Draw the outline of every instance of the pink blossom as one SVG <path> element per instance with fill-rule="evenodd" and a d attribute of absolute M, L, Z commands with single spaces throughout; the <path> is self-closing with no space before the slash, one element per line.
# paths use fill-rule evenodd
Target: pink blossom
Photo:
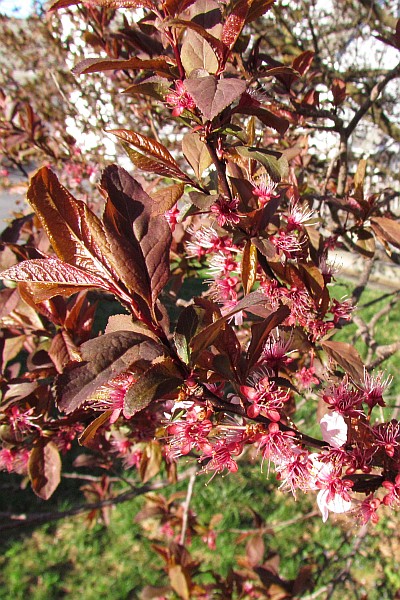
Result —
<path fill-rule="evenodd" d="M 253 419 L 262 414 L 272 421 L 276 422 L 280 421 L 281 417 L 280 411 L 283 407 L 284 403 L 290 399 L 290 392 L 279 387 L 266 376 L 256 373 L 252 376 L 253 381 L 251 386 L 247 385 L 240 386 L 240 392 L 250 404 L 246 410 L 248 416 Z"/>
<path fill-rule="evenodd" d="M 112 450 L 116 452 L 121 456 L 126 456 L 131 448 L 132 447 L 132 443 L 126 435 L 119 431 L 112 432 L 111 443 Z"/>
<path fill-rule="evenodd" d="M 119 417 L 124 408 L 124 402 L 127 391 L 136 380 L 132 373 L 122 373 L 112 379 L 106 384 L 100 387 L 94 396 L 88 400 L 86 404 L 95 410 L 99 410 L 103 411 L 108 410 L 113 410 L 112 414 L 110 418 L 110 424 L 114 423 Z"/>
<path fill-rule="evenodd" d="M 143 454 L 143 452 L 139 445 L 135 445 L 129 452 L 125 454 L 122 461 L 125 468 L 133 468 L 131 467 L 139 468 Z"/>
<path fill-rule="evenodd" d="M 400 506 L 400 472 L 396 477 L 394 483 L 390 481 L 386 480 L 382 483 L 382 487 L 388 490 L 389 493 L 383 498 L 383 503 L 387 506 L 392 506 L 390 507 L 396 506 L 396 507 Z"/>
<path fill-rule="evenodd" d="M 349 321 L 351 318 L 351 314 L 354 310 L 356 308 L 352 305 L 350 300 L 345 300 L 341 302 L 333 298 L 329 313 L 330 311 L 333 315 L 334 324 L 338 324 L 342 320 Z"/>
<path fill-rule="evenodd" d="M 314 310 L 314 306 L 312 300 L 306 290 L 295 286 L 293 286 L 289 289 L 282 287 L 279 290 L 281 299 L 290 306 L 291 314 L 287 320 L 287 325 L 294 325 L 298 322 L 303 326 L 309 323 L 310 317 Z"/>
<path fill-rule="evenodd" d="M 304 367 L 296 373 L 296 378 L 298 385 L 302 388 L 310 388 L 313 384 L 315 385 L 319 384 L 319 379 L 315 375 L 315 368 L 312 366 L 308 367 Z"/>
<path fill-rule="evenodd" d="M 385 373 L 381 372 L 374 376 L 367 372 L 364 367 L 364 379 L 362 383 L 359 387 L 363 394 L 362 400 L 372 409 L 375 405 L 385 406 L 385 403 L 383 399 L 383 394 L 392 381 L 392 377 L 389 376 L 383 379 Z"/>
<path fill-rule="evenodd" d="M 321 258 L 319 264 L 319 268 L 323 276 L 325 283 L 331 283 L 333 279 L 335 274 L 339 272 L 340 268 L 335 262 L 329 262 L 324 254 Z"/>
<path fill-rule="evenodd" d="M 374 437 L 375 445 L 384 449 L 387 455 L 391 458 L 393 458 L 397 449 L 400 445 L 400 423 L 394 419 L 388 423 L 381 423 L 372 427 L 372 433 Z"/>
<path fill-rule="evenodd" d="M 277 476 L 278 480 L 282 481 L 280 488 L 289 489 L 296 499 L 296 490 L 309 491 L 312 486 L 313 480 L 311 471 L 313 466 L 309 456 L 309 452 L 294 447 L 288 460 L 282 462 L 276 466 Z"/>
<path fill-rule="evenodd" d="M 8 448 L 4 448 L 0 450 L 0 470 L 7 470 L 10 474 L 14 469 L 14 464 L 15 452 Z"/>
<path fill-rule="evenodd" d="M 333 384 L 324 391 L 322 398 L 335 412 L 348 417 L 357 417 L 362 413 L 361 408 L 362 396 L 360 392 L 352 388 L 346 375 L 339 384 Z"/>
<path fill-rule="evenodd" d="M 32 408 L 21 410 L 17 405 L 13 405 L 7 412 L 8 421 L 11 427 L 17 436 L 20 434 L 26 434 L 30 432 L 33 428 L 40 429 L 41 427 L 34 421 L 40 417 L 34 415 L 34 409 Z"/>
<path fill-rule="evenodd" d="M 285 340 L 278 336 L 276 338 L 272 334 L 268 339 L 264 346 L 260 361 L 260 362 L 264 363 L 271 368 L 277 369 L 286 364 L 288 364 L 293 361 L 288 355 L 294 350 L 290 351 L 291 343 L 291 339 Z"/>
<path fill-rule="evenodd" d="M 362 524 L 366 524 L 370 521 L 374 524 L 378 523 L 379 517 L 376 512 L 381 504 L 381 501 L 372 494 L 359 503 L 357 510 L 357 515 L 360 516 Z"/>
<path fill-rule="evenodd" d="M 377 449 L 373 447 L 368 448 L 363 445 L 361 447 L 357 445 L 358 446 L 353 447 L 351 451 L 348 455 L 348 466 L 345 473 L 349 475 L 355 473 L 358 469 L 365 473 L 371 473 L 371 465 L 372 459 Z"/>
<path fill-rule="evenodd" d="M 234 225 L 240 223 L 240 217 L 237 213 L 237 209 L 239 204 L 239 200 L 237 197 L 230 199 L 222 196 L 221 195 L 211 207 L 211 212 L 216 215 L 218 225 L 222 227 L 226 224 L 230 225 Z"/>
<path fill-rule="evenodd" d="M 313 211 L 304 206 L 300 206 L 298 202 L 290 202 L 289 210 L 287 218 L 287 231 L 297 230 L 306 225 L 309 220 L 313 217 Z"/>
<path fill-rule="evenodd" d="M 12 472 L 22 475 L 26 475 L 28 468 L 28 464 L 30 452 L 27 448 L 17 449 L 13 449 L 5 448 L 0 451 L 0 470 L 7 470 L 9 473 Z"/>
<path fill-rule="evenodd" d="M 270 423 L 268 427 L 268 433 L 258 436 L 259 443 L 259 447 L 262 451 L 263 460 L 266 459 L 279 464 L 288 462 L 293 453 L 294 441 L 294 432 L 290 431 L 284 431 L 280 430 L 278 423 Z"/>
<path fill-rule="evenodd" d="M 209 530 L 206 534 L 202 536 L 202 541 L 207 544 L 208 548 L 211 550 L 216 550 L 216 539 L 217 535 L 215 531 L 213 530 Z"/>
<path fill-rule="evenodd" d="M 251 181 L 253 188 L 253 195 L 258 197 L 260 207 L 264 207 L 271 199 L 277 197 L 275 191 L 277 184 L 272 181 L 268 175 L 264 174 L 256 181 Z"/>
<path fill-rule="evenodd" d="M 232 457 L 239 455 L 242 451 L 242 445 L 235 443 L 228 443 L 224 440 L 218 440 L 216 443 L 205 450 L 203 456 L 201 457 L 201 461 L 208 459 L 210 459 L 202 470 L 205 472 L 215 471 L 215 473 L 221 473 L 226 469 L 232 473 L 237 472 L 238 466 Z"/>
<path fill-rule="evenodd" d="M 169 444 L 173 455 L 178 456 L 179 454 L 186 455 L 193 449 L 200 450 L 204 452 L 211 451 L 211 446 L 207 438 L 212 428 L 212 424 L 210 420 L 206 419 L 201 420 L 198 414 L 194 410 L 187 413 L 185 420 L 177 421 L 167 426 L 168 433 L 171 437 Z"/>
<path fill-rule="evenodd" d="M 53 438 L 54 443 L 56 444 L 60 452 L 65 453 L 71 450 L 72 446 L 72 442 L 75 440 L 76 436 L 83 432 L 84 428 L 83 424 L 76 423 L 69 425 L 60 427 Z"/>
<path fill-rule="evenodd" d="M 178 222 L 178 218 L 180 214 L 180 212 L 177 206 L 175 205 L 174 207 L 167 211 L 166 210 L 165 217 L 166 219 L 171 228 L 172 231 L 174 231 L 175 227 Z"/>
<path fill-rule="evenodd" d="M 166 97 L 166 103 L 173 107 L 172 115 L 176 117 L 181 115 L 185 110 L 194 111 L 196 107 L 196 104 L 192 96 L 186 90 L 184 82 L 179 79 L 175 84 L 175 90 L 171 89 L 170 90 Z"/>
<path fill-rule="evenodd" d="M 334 328 L 334 323 L 332 322 L 323 321 L 322 319 L 317 319 L 310 317 L 307 321 L 306 325 L 309 331 L 314 342 L 319 340 L 325 337 L 330 330 Z"/>
<path fill-rule="evenodd" d="M 230 275 L 234 272 L 238 272 L 239 268 L 239 264 L 231 253 L 217 252 L 211 259 L 209 263 L 208 271 L 211 276 L 215 277 L 225 275 Z"/>
<path fill-rule="evenodd" d="M 237 300 L 237 294 L 236 289 L 239 279 L 236 277 L 230 277 L 219 278 L 215 279 L 215 280 L 209 288 L 208 292 L 212 299 L 216 302 L 224 303 L 228 300 Z"/>
<path fill-rule="evenodd" d="M 223 257 L 225 253 L 230 256 L 232 252 L 238 251 L 238 250 L 228 235 L 219 235 L 213 227 L 205 227 L 203 226 L 196 230 L 192 226 L 188 226 L 187 233 L 192 236 L 190 241 L 185 242 L 185 246 L 186 252 L 189 257 L 201 257 L 210 253 L 220 252 Z"/>
<path fill-rule="evenodd" d="M 351 498 L 347 492 L 347 488 L 343 484 L 341 479 L 337 479 L 336 482 L 333 482 L 330 488 L 322 490 L 317 494 L 317 503 L 322 515 L 323 522 L 327 521 L 329 515 L 329 511 L 337 514 L 341 514 L 349 511 L 352 507 Z M 345 480 L 348 482 L 347 487 L 350 488 L 353 483 L 348 480 Z M 335 489 L 339 491 L 331 491 Z"/>
<path fill-rule="evenodd" d="M 298 239 L 298 238 L 295 234 L 281 230 L 274 235 L 270 237 L 270 241 L 274 244 L 277 249 L 285 255 L 288 259 L 301 258 L 304 256 L 304 252 L 305 246 L 303 241 Z"/>
<path fill-rule="evenodd" d="M 260 289 L 265 295 L 270 305 L 272 310 L 276 310 L 279 306 L 281 302 L 282 295 L 282 291 L 287 289 L 279 286 L 278 281 L 274 279 L 271 280 L 266 278 L 261 280 L 260 285 Z"/>

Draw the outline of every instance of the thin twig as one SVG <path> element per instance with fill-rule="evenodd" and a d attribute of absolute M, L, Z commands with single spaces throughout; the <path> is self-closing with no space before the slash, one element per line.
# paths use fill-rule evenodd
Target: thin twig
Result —
<path fill-rule="evenodd" d="M 390 70 L 382 80 L 374 86 L 370 93 L 368 97 L 355 114 L 352 119 L 346 127 L 344 131 L 347 138 L 348 139 L 362 118 L 367 112 L 378 98 L 380 94 L 389 82 L 398 77 L 400 77 L 400 63 L 398 63 L 394 69 Z"/>
<path fill-rule="evenodd" d="M 163 480 L 150 484 L 146 484 L 122 493 L 114 498 L 109 498 L 98 502 L 82 504 L 65 511 L 59 511 L 48 513 L 36 513 L 26 514 L 0 513 L 0 518 L 8 518 L 8 522 L 0 524 L 0 532 L 20 527 L 35 526 L 55 521 L 100 509 L 110 506 L 111 507 L 125 502 L 155 490 L 163 489 L 171 485 L 171 481 Z M 178 476 L 178 481 L 183 481 L 188 477 L 197 472 L 197 470 L 190 468 Z"/>
<path fill-rule="evenodd" d="M 250 535 L 255 533 L 262 534 L 275 532 L 290 526 L 294 524 L 314 518 L 320 514 L 318 510 L 314 510 L 304 515 L 300 515 L 291 519 L 284 521 L 276 523 L 271 523 L 262 527 L 257 528 L 245 529 L 237 529 L 233 528 L 229 529 L 225 529 L 222 531 L 237 534 L 248 534 Z"/>
<path fill-rule="evenodd" d="M 352 548 L 348 556 L 344 567 L 333 580 L 329 583 L 327 587 L 327 591 L 326 600 L 330 600 L 334 594 L 336 585 L 344 581 L 349 577 L 352 565 L 355 557 L 359 551 L 361 545 L 368 532 L 368 525 L 364 524 L 360 529 L 353 543 Z"/>

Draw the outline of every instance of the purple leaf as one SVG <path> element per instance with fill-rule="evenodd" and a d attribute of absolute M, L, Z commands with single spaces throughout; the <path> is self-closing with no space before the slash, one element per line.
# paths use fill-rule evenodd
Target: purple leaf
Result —
<path fill-rule="evenodd" d="M 27 198 L 42 224 L 57 255 L 61 260 L 91 272 L 96 275 L 103 274 L 106 279 L 110 278 L 110 267 L 106 255 L 111 253 L 107 249 L 107 244 L 101 222 L 89 209 L 85 203 L 77 200 L 61 185 L 56 176 L 49 168 L 43 167 L 33 177 L 27 193 Z"/>
<path fill-rule="evenodd" d="M 169 393 L 176 390 L 183 381 L 183 376 L 170 358 L 166 358 L 162 362 L 158 362 L 150 367 L 147 371 L 140 376 L 137 382 L 131 385 L 125 397 L 124 406 L 124 415 L 128 417 L 132 416 L 145 408 L 154 400 L 160 399 Z"/>
<path fill-rule="evenodd" d="M 172 236 L 169 226 L 164 215 L 153 215 L 154 202 L 137 182 L 122 168 L 112 165 L 105 170 L 102 180 L 102 185 L 108 194 L 108 200 L 103 218 L 107 231 L 112 233 L 115 238 L 119 240 L 122 249 L 125 248 L 125 254 L 126 258 L 122 256 L 123 263 L 120 267 L 116 264 L 117 271 L 124 273 L 124 281 L 132 281 L 136 287 L 135 291 L 139 294 L 153 307 L 158 296 L 169 278 L 169 252 Z M 117 255 L 114 260 L 119 260 Z M 139 288 L 136 282 L 140 282 Z"/>
<path fill-rule="evenodd" d="M 169 64 L 165 58 L 152 59 L 144 60 L 136 57 L 132 57 L 128 59 L 98 58 L 91 58 L 85 59 L 77 64 L 71 71 L 76 75 L 115 70 L 141 69 L 164 73 L 169 73 Z"/>
<path fill-rule="evenodd" d="M 61 459 L 56 445 L 52 442 L 43 441 L 33 448 L 30 454 L 28 466 L 28 471 L 33 491 L 41 498 L 45 500 L 49 499 L 59 484 L 61 479 Z"/>
<path fill-rule="evenodd" d="M 228 106 L 240 97 L 247 87 L 246 81 L 234 78 L 218 79 L 212 75 L 209 76 L 197 78 L 190 78 L 185 80 L 185 86 L 187 90 L 192 96 L 200 110 L 206 119 L 211 120 L 219 114 Z"/>
<path fill-rule="evenodd" d="M 333 341 L 322 341 L 321 343 L 322 347 L 331 358 L 348 374 L 356 384 L 362 382 L 364 375 L 364 366 L 361 358 L 355 347 L 348 343 Z"/>
<path fill-rule="evenodd" d="M 124 142 L 124 148 L 134 164 L 143 170 L 156 173 L 163 176 L 173 178 L 191 184 L 191 179 L 182 171 L 177 163 L 165 146 L 153 139 L 129 130 L 120 129 L 106 131 L 113 134 Z M 130 150 L 129 146 L 133 146 L 137 150 Z"/>
<path fill-rule="evenodd" d="M 162 347 L 151 339 L 132 331 L 118 331 L 118 332 L 106 334 L 82 344 L 81 351 L 82 362 L 73 364 L 61 375 L 57 378 L 56 385 L 57 402 L 60 409 L 68 414 L 80 407 L 87 398 L 108 381 L 119 374 L 131 369 L 136 373 L 148 369 L 152 361 L 163 353 Z"/>
<path fill-rule="evenodd" d="M 105 281 L 89 272 L 80 269 L 56 258 L 49 258 L 47 259 L 34 259 L 24 261 L 2 272 L 0 277 L 14 281 L 50 284 L 57 284 L 77 287 L 82 286 L 85 288 L 91 287 L 109 290 L 109 287 Z"/>

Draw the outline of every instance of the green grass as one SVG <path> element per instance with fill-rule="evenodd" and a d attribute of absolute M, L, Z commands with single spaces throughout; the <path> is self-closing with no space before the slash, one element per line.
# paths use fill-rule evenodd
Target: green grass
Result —
<path fill-rule="evenodd" d="M 97 523 L 91 527 L 83 515 L 37 528 L 26 535 L 20 535 L 3 543 L 0 561 L 0 598 L 20 600 L 50 600 L 60 598 L 94 600 L 100 598 L 118 600 L 139 598 L 141 589 L 147 585 L 167 585 L 167 579 L 161 560 L 151 548 L 151 543 L 160 538 L 152 522 L 135 523 L 134 518 L 144 501 L 143 497 L 116 507 L 113 511 L 109 528 Z M 214 514 L 222 514 L 222 520 L 218 525 L 217 550 L 213 553 L 198 537 L 189 548 L 194 559 L 203 561 L 197 579 L 200 584 L 210 582 L 209 569 L 213 569 L 224 578 L 232 568 L 239 569 L 237 559 L 245 554 L 246 538 L 241 540 L 237 530 L 248 531 L 254 529 L 254 511 L 269 530 L 264 536 L 266 555 L 278 554 L 280 558 L 280 575 L 288 579 L 295 578 L 301 566 L 311 565 L 318 587 L 329 584 L 340 572 L 360 528 L 346 517 L 333 519 L 323 526 L 319 515 L 306 520 L 300 520 L 313 509 L 312 498 L 300 496 L 296 503 L 290 494 L 280 492 L 275 481 L 261 472 L 258 459 L 255 463 L 251 461 L 242 461 L 238 474 L 215 478 L 207 485 L 208 476 L 200 476 L 196 479 L 191 508 L 197 515 L 201 524 L 207 525 Z M 393 534 L 398 522 L 385 520 L 365 538 L 352 567 L 352 573 L 357 579 L 358 587 L 367 591 L 369 600 L 390 600 L 400 585 L 396 562 L 398 542 Z M 345 597 L 342 586 L 332 598 L 352 597 L 349 586 Z M 186 489 L 183 483 L 164 493 Z"/>

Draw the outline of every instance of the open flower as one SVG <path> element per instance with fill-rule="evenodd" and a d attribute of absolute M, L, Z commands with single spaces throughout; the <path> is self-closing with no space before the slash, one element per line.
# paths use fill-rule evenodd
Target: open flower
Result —
<path fill-rule="evenodd" d="M 320 424 L 323 440 L 329 444 L 334 448 L 338 448 L 344 445 L 347 440 L 347 433 L 348 427 L 342 415 L 336 412 L 332 412 L 332 413 L 324 415 L 320 421 Z"/>
<path fill-rule="evenodd" d="M 170 90 L 166 97 L 166 103 L 173 107 L 172 114 L 174 116 L 179 116 L 186 110 L 193 111 L 196 107 L 195 101 L 191 95 L 186 90 L 184 82 L 180 80 L 178 80 L 175 85 L 175 90 L 171 89 Z"/>
<path fill-rule="evenodd" d="M 313 454 L 309 456 L 313 463 L 312 474 L 314 478 L 313 485 L 315 488 L 320 490 L 317 496 L 317 503 L 322 515 L 323 523 L 327 520 L 330 512 L 340 514 L 348 511 L 352 509 L 352 500 L 349 491 L 353 485 L 353 481 L 340 477 L 341 471 L 333 466 L 331 463 L 324 463 L 320 461 L 318 455 Z"/>

